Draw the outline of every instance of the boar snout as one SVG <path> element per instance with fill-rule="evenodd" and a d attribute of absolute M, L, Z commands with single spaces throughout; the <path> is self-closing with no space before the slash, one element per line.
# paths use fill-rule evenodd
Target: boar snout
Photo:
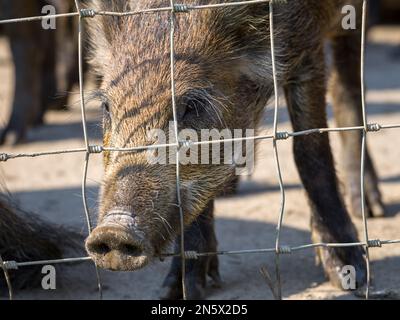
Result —
<path fill-rule="evenodd" d="M 106 215 L 100 225 L 96 227 L 86 241 L 86 248 L 89 254 L 99 267 L 115 271 L 132 271 L 144 267 L 149 261 L 149 259 L 152 255 L 151 250 L 147 244 L 145 239 L 141 232 L 137 230 L 134 215 L 122 212 L 114 212 Z"/>

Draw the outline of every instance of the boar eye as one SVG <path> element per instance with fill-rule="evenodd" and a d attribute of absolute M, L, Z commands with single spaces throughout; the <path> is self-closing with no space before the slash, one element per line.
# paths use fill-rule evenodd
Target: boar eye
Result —
<path fill-rule="evenodd" d="M 194 117 L 198 117 L 200 113 L 201 107 L 201 101 L 196 99 L 185 99 L 182 103 L 178 112 L 178 116 L 179 120 L 184 120 L 188 118 Z"/>

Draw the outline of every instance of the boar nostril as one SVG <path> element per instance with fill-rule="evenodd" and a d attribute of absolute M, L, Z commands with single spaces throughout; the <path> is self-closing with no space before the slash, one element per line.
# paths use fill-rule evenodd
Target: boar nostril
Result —
<path fill-rule="evenodd" d="M 106 254 L 111 251 L 110 247 L 105 243 L 100 243 L 102 242 L 94 244 L 93 244 L 90 249 L 93 253 L 99 254 L 101 255 Z"/>
<path fill-rule="evenodd" d="M 119 249 L 120 251 L 125 254 L 131 256 L 139 256 L 142 254 L 143 250 L 139 247 L 136 246 L 132 244 L 124 244 L 119 247 Z"/>

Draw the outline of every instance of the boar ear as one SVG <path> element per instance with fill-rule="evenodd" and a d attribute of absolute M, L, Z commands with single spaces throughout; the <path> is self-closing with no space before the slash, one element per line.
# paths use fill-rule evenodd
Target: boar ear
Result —
<path fill-rule="evenodd" d="M 91 36 L 97 38 L 93 40 L 106 39 L 111 45 L 114 34 L 118 34 L 118 32 L 121 28 L 123 20 L 119 17 L 113 16 L 97 16 L 94 20 L 89 22 L 88 24 Z M 130 8 L 130 1 L 122 0 L 91 0 L 87 2 L 86 7 L 93 9 L 97 11 L 120 12 L 128 11 Z"/>
<path fill-rule="evenodd" d="M 124 18 L 109 16 L 98 16 L 93 19 L 88 20 L 86 26 L 88 30 L 88 36 L 91 49 L 90 61 L 93 67 L 101 72 L 100 68 L 112 54 L 111 49 L 113 46 L 113 41 L 119 33 L 124 22 Z M 133 1 L 119 0 L 90 0 L 86 2 L 86 8 L 97 10 L 95 11 L 121 12 L 129 10 L 132 6 L 129 4 Z"/>

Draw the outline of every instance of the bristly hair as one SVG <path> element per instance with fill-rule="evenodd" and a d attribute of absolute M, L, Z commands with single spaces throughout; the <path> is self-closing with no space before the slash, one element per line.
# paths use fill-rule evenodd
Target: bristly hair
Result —
<path fill-rule="evenodd" d="M 14 261 L 21 262 L 51 260 L 63 258 L 63 253 L 70 252 L 83 253 L 83 238 L 77 233 L 71 230 L 44 221 L 36 215 L 22 210 L 12 199 L 10 194 L 0 186 L 0 254 L 4 261 Z M 13 288 L 17 289 L 34 288 L 40 286 L 42 276 L 41 271 L 41 266 L 24 268 L 16 271 L 10 269 L 10 274 Z M 5 283 L 4 279 L 4 275 L 1 271 L 0 276 L 0 288 L 4 288 Z"/>
<path fill-rule="evenodd" d="M 109 99 L 105 91 L 101 89 L 97 89 L 93 90 L 86 92 L 85 93 L 86 102 L 98 101 L 99 102 L 103 103 L 107 103 Z"/>

